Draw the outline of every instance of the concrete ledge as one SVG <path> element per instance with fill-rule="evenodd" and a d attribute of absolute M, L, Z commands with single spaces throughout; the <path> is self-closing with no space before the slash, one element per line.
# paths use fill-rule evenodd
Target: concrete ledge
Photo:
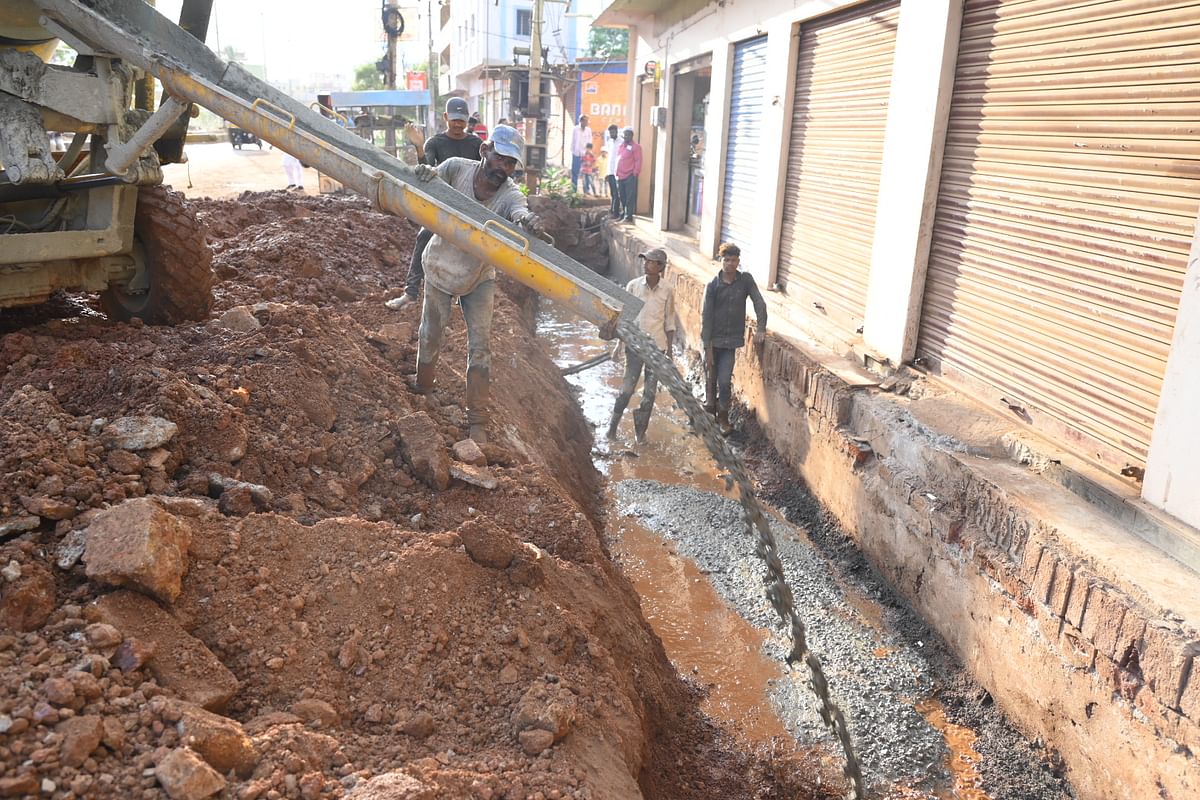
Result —
<path fill-rule="evenodd" d="M 1017 725 L 1058 751 L 1081 798 L 1187 798 L 1200 796 L 1200 610 L 1200 576 L 1134 534 L 1130 520 L 1087 502 L 1056 479 L 1012 458 L 1014 441 L 1039 443 L 1030 433 L 941 387 L 917 377 L 904 396 L 888 393 L 847 359 L 818 346 L 789 324 L 778 300 L 770 301 L 770 333 L 761 354 L 746 346 L 739 354 L 734 385 L 775 445 L 899 593 L 938 631 Z M 718 268 L 677 237 L 639 228 L 608 226 L 614 281 L 636 274 L 634 254 L 649 245 L 670 247 L 682 341 L 696 349 L 704 285 Z"/>

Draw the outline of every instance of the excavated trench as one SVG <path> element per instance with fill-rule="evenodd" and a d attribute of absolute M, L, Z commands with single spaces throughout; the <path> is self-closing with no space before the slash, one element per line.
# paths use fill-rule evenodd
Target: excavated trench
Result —
<path fill-rule="evenodd" d="M 782 667 L 789 643 L 764 595 L 763 570 L 742 520 L 742 511 L 699 439 L 688 429 L 686 416 L 661 389 L 646 444 L 635 445 L 629 413 L 612 443 L 602 439 L 621 380 L 622 367 L 615 359 L 569 377 L 582 411 L 597 432 L 596 465 L 608 479 L 606 498 L 610 513 L 605 535 L 616 560 L 637 590 L 644 614 L 678 671 L 704 688 L 703 710 L 745 742 L 769 742 L 774 750 L 821 747 L 835 763 L 839 754 L 833 738 L 821 722 L 804 672 Z M 838 704 L 847 715 L 871 796 L 982 799 L 1070 798 L 1071 788 L 1056 776 L 1053 759 L 1015 732 L 992 706 L 987 693 L 973 685 L 935 635 L 897 599 L 761 436 L 753 419 L 743 414 L 731 444 L 750 466 L 760 497 L 767 501 L 781 556 L 812 646 L 823 661 Z M 547 339 L 561 367 L 582 363 L 610 349 L 590 328 L 547 306 L 540 315 L 539 334 Z"/>
<path fill-rule="evenodd" d="M 362 201 L 268 193 L 191 204 L 207 227 L 219 281 L 213 321 L 171 329 L 112 324 L 69 299 L 0 323 L 0 796 L 164 797 L 311 798 L 818 798 L 840 794 L 840 763 L 801 674 L 781 667 L 785 643 L 762 596 L 761 571 L 725 483 L 664 392 L 645 446 L 592 440 L 615 395 L 617 368 L 610 363 L 564 382 L 555 368 L 600 352 L 593 329 L 544 310 L 521 288 L 505 283 L 494 327 L 494 442 L 477 455 L 462 447 L 464 331 L 455 323 L 431 399 L 411 394 L 404 385 L 415 358 L 416 311 L 389 313 L 381 304 L 401 287 L 413 226 L 370 211 Z M 734 439 L 770 508 L 803 616 L 855 736 L 874 797 L 1038 798 L 1069 797 L 1040 754 L 1009 729 L 931 636 L 887 591 L 745 420 Z M 166 565 L 154 558 L 165 546 L 180 556 Z"/>

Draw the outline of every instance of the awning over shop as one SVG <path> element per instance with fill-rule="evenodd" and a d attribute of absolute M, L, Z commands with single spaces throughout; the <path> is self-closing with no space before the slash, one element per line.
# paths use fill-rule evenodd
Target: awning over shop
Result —
<path fill-rule="evenodd" d="M 353 91 L 331 92 L 332 105 L 337 108 L 352 107 L 385 106 L 430 106 L 430 92 L 426 90 L 368 90 L 366 91 Z"/>

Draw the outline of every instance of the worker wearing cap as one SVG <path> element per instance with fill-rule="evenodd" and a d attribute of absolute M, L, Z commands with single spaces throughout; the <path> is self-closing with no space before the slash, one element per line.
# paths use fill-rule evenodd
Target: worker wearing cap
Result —
<path fill-rule="evenodd" d="M 470 115 L 467 102 L 461 98 L 450 98 L 446 103 L 443 117 L 448 129 L 431 137 L 424 142 L 424 163 L 435 167 L 450 158 L 456 157 L 479 160 L 483 141 L 478 137 L 466 131 Z M 417 235 L 410 263 L 404 294 L 385 303 L 389 309 L 398 310 L 417 302 L 424 277 L 421 255 L 433 235 L 432 231 L 422 227 Z"/>
<path fill-rule="evenodd" d="M 737 350 L 745 344 L 746 314 L 746 301 L 750 300 L 755 311 L 757 326 L 753 341 L 756 348 L 763 345 L 767 321 L 767 310 L 765 302 L 751 273 L 740 271 L 740 249 L 735 243 L 727 242 L 720 245 L 718 256 L 722 262 L 722 270 L 707 284 L 702 309 L 701 342 L 705 351 L 706 389 L 706 410 L 715 414 L 722 433 L 728 435 L 732 430 L 729 420 L 729 411 L 732 395 L 732 380 Z"/>
<path fill-rule="evenodd" d="M 636 319 L 638 326 L 653 340 L 657 347 L 670 355 L 676 330 L 673 288 L 664 284 L 662 279 L 667 263 L 666 253 L 660 247 L 638 254 L 642 261 L 645 275 L 627 282 L 626 290 L 642 301 L 642 307 Z M 608 439 L 616 438 L 619 422 L 644 371 L 643 387 L 640 407 L 634 412 L 635 436 L 639 443 L 643 443 L 657 392 L 657 380 L 655 375 L 636 353 L 626 348 L 626 363 L 622 387 L 615 404 L 607 434 Z"/>
<path fill-rule="evenodd" d="M 463 251 L 435 233 L 423 253 L 425 294 L 418 337 L 417 371 L 414 389 L 422 393 L 432 392 L 435 381 L 435 368 L 454 299 L 458 298 L 467 327 L 468 351 L 466 378 L 466 407 L 471 439 L 485 444 L 490 402 L 490 337 L 495 291 L 495 267 Z M 523 164 L 525 141 L 513 127 L 497 126 L 481 148 L 482 161 L 451 157 L 435 168 L 420 164 L 416 170 L 418 179 L 424 182 L 439 177 L 463 194 L 477 201 L 494 213 L 537 234 L 543 232 L 540 220 L 529 211 L 525 197 L 510 177 Z"/>

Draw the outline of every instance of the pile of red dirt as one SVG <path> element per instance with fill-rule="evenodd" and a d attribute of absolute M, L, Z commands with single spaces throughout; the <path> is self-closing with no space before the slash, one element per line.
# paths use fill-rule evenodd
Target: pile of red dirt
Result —
<path fill-rule="evenodd" d="M 492 443 L 476 454 L 463 444 L 465 331 L 457 320 L 439 366 L 439 392 L 427 399 L 404 385 L 414 366 L 417 311 L 388 312 L 381 301 L 400 292 L 415 231 L 409 222 L 372 212 L 363 201 L 271 193 L 191 204 L 207 227 L 220 280 L 213 320 L 161 329 L 85 316 L 34 324 L 0 337 L 0 686 L 0 796 L 236 798 L 714 798 L 795 796 L 814 770 L 745 753 L 701 716 L 695 690 L 679 680 L 641 616 L 635 594 L 609 560 L 599 537 L 598 476 L 590 462 L 591 435 L 565 383 L 529 329 L 530 296 L 516 290 L 498 296 L 494 336 Z"/>

